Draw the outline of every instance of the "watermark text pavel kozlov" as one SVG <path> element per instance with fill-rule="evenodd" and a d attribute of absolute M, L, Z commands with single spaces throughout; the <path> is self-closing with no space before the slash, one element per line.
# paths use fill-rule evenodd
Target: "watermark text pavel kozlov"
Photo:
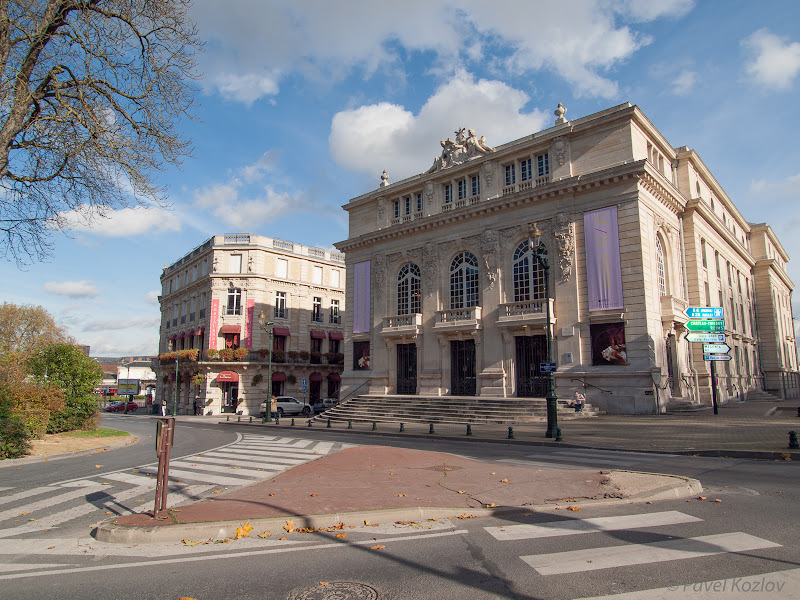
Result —
<path fill-rule="evenodd" d="M 762 593 L 781 592 L 787 581 L 773 581 L 768 576 L 760 576 L 742 577 L 737 577 L 726 579 L 713 581 L 692 583 L 669 586 L 668 590 L 672 591 L 687 592 L 748 593 Z"/>

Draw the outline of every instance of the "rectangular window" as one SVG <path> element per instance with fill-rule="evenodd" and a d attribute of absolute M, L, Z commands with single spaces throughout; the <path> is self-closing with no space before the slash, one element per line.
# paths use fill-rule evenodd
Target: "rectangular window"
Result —
<path fill-rule="evenodd" d="M 549 174 L 549 154 L 542 154 L 537 156 L 537 166 L 538 176 L 541 177 L 545 176 Z"/>
<path fill-rule="evenodd" d="M 444 186 L 444 201 L 447 205 L 447 203 L 451 203 L 453 199 L 452 192 L 452 184 L 448 184 Z"/>
<path fill-rule="evenodd" d="M 230 257 L 230 268 L 229 273 L 241 273 L 242 265 L 242 254 L 232 254 Z"/>
<path fill-rule="evenodd" d="M 275 318 L 287 318 L 286 294 L 285 292 L 277 291 L 276 294 L 275 305 L 275 309 L 274 314 Z"/>
<path fill-rule="evenodd" d="M 194 265 L 192 271 L 192 281 L 196 281 L 198 276 L 198 270 L 197 265 Z"/>
<path fill-rule="evenodd" d="M 466 198 L 467 192 L 466 180 L 459 180 L 458 183 L 458 199 L 462 199 Z"/>
<path fill-rule="evenodd" d="M 178 277 L 174 277 L 176 278 L 173 278 L 175 282 L 175 286 L 174 287 L 175 291 L 178 291 L 180 288 L 180 278 Z"/>
<path fill-rule="evenodd" d="M 322 285 L 323 279 L 323 268 L 320 266 L 314 266 L 313 269 L 312 279 L 312 283 L 318 285 Z"/>
<path fill-rule="evenodd" d="M 706 306 L 711 306 L 710 291 L 709 282 L 705 280 L 704 284 L 705 288 L 705 298 Z"/>
<path fill-rule="evenodd" d="M 179 309 L 177 303 L 174 307 L 173 313 L 173 317 L 172 326 L 176 327 L 178 323 Z"/>
<path fill-rule="evenodd" d="M 516 165 L 513 164 L 505 166 L 505 185 L 507 186 L 515 184 L 515 166 Z"/>
<path fill-rule="evenodd" d="M 317 322 L 322 322 L 322 301 L 321 297 L 313 297 L 312 312 L 312 321 Z"/>
<path fill-rule="evenodd" d="M 241 315 L 242 298 L 242 293 L 240 288 L 229 288 L 227 295 L 227 304 L 226 315 Z"/>
<path fill-rule="evenodd" d="M 531 172 L 532 162 L 530 158 L 521 161 L 520 166 L 521 164 L 521 181 L 526 181 L 532 178 L 532 170 Z"/>
<path fill-rule="evenodd" d="M 312 354 L 316 353 L 321 354 L 322 350 L 322 339 L 316 338 L 312 338 L 311 341 L 311 350 L 310 348 Z M 310 362 L 315 364 L 319 364 L 320 359 L 315 356 L 312 357 Z"/>
<path fill-rule="evenodd" d="M 188 303 L 184 302 L 182 304 L 181 323 L 183 326 L 186 322 L 187 316 L 187 304 Z"/>
<path fill-rule="evenodd" d="M 480 176 L 471 176 L 471 195 L 476 196 L 480 195 Z"/>
<path fill-rule="evenodd" d="M 284 279 L 288 277 L 288 261 L 285 259 L 276 259 L 276 269 L 275 273 L 276 277 L 280 278 L 284 278 Z"/>
<path fill-rule="evenodd" d="M 411 212 L 411 196 L 407 196 L 404 200 L 405 204 L 405 214 L 410 216 Z"/>
<path fill-rule="evenodd" d="M 190 323 L 195 321 L 196 313 L 196 299 L 194 296 L 191 300 L 191 307 L 189 315 L 189 319 Z"/>
<path fill-rule="evenodd" d="M 416 212 L 420 212 L 420 214 L 423 210 L 423 197 L 422 193 L 417 193 L 416 196 Z"/>
<path fill-rule="evenodd" d="M 707 268 L 706 249 L 706 243 L 704 239 L 701 239 L 701 245 L 700 243 L 702 265 Z"/>
<path fill-rule="evenodd" d="M 169 284 L 169 293 L 172 293 L 173 291 L 173 283 L 174 283 L 172 279 L 170 279 Z"/>
<path fill-rule="evenodd" d="M 201 294 L 201 303 L 199 316 L 200 320 L 205 318 L 206 308 L 206 304 L 207 300 L 206 297 L 206 293 Z"/>
<path fill-rule="evenodd" d="M 340 324 L 339 300 L 331 300 L 330 313 L 330 324 Z"/>
<path fill-rule="evenodd" d="M 201 275 L 203 276 L 207 275 L 207 261 L 205 260 L 203 260 L 201 264 Z"/>
<path fill-rule="evenodd" d="M 340 341 L 338 340 L 330 340 L 329 343 L 329 351 L 333 353 L 337 353 L 337 355 L 340 351 Z"/>
<path fill-rule="evenodd" d="M 330 274 L 331 279 L 330 283 L 331 287 L 339 288 L 340 286 L 340 271 L 336 270 L 332 270 Z"/>
<path fill-rule="evenodd" d="M 400 205 L 399 201 L 394 201 L 394 218 L 399 218 L 400 214 Z"/>

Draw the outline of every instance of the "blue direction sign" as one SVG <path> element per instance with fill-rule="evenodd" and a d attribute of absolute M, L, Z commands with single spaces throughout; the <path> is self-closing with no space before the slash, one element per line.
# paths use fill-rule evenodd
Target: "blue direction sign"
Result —
<path fill-rule="evenodd" d="M 727 354 L 704 354 L 704 360 L 709 361 L 728 361 L 733 360 L 731 356 Z"/>
<path fill-rule="evenodd" d="M 725 343 L 725 333 L 701 333 L 693 332 L 686 335 L 686 340 L 690 342 L 717 343 Z"/>
<path fill-rule="evenodd" d="M 731 348 L 725 343 L 704 343 L 703 346 L 703 354 L 725 354 L 729 352 Z"/>
<path fill-rule="evenodd" d="M 302 392 L 304 392 L 304 394 L 307 390 L 307 379 L 303 378 L 302 381 Z"/>
<path fill-rule="evenodd" d="M 691 319 L 724 319 L 723 307 L 689 307 L 685 310 L 685 314 Z"/>
<path fill-rule="evenodd" d="M 557 372 L 557 363 L 553 362 L 554 363 L 542 362 L 540 365 L 540 372 L 545 373 L 553 372 Z"/>

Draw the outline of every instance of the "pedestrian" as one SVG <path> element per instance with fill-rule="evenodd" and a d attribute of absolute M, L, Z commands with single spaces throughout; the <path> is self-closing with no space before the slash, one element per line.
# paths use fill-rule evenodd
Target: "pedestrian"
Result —
<path fill-rule="evenodd" d="M 575 412 L 582 412 L 585 401 L 585 396 L 582 392 L 575 391 L 573 396 L 569 402 L 567 406 L 574 408 Z"/>
<path fill-rule="evenodd" d="M 202 415 L 202 405 L 201 400 L 199 396 L 196 396 L 194 402 L 194 414 L 195 416 Z"/>
<path fill-rule="evenodd" d="M 275 419 L 277 416 L 277 400 L 276 398 L 273 394 L 271 397 L 270 407 L 270 411 L 272 419 Z"/>

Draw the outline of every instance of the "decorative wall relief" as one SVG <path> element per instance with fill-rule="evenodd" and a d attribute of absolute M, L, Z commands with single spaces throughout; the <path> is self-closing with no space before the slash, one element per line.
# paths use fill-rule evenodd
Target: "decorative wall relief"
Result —
<path fill-rule="evenodd" d="M 436 288 L 438 265 L 438 250 L 436 245 L 431 242 L 425 244 L 423 252 L 423 284 L 428 296 L 430 296 Z"/>
<path fill-rule="evenodd" d="M 377 300 L 381 300 L 384 294 L 386 283 L 387 274 L 386 257 L 382 255 L 377 254 L 373 262 L 373 270 L 375 281 L 375 295 Z"/>
<path fill-rule="evenodd" d="M 558 252 L 560 272 L 560 281 L 563 283 L 569 281 L 571 276 L 575 254 L 575 225 L 567 213 L 561 212 L 556 215 L 556 227 L 554 231 L 554 236 L 558 246 Z"/>
<path fill-rule="evenodd" d="M 377 198 L 377 218 L 379 227 L 383 223 L 385 219 L 386 209 L 386 198 L 382 196 Z"/>
<path fill-rule="evenodd" d="M 483 257 L 487 278 L 489 282 L 489 289 L 493 289 L 497 276 L 498 235 L 495 231 L 488 229 L 482 235 L 480 240 L 481 250 Z"/>
<path fill-rule="evenodd" d="M 434 183 L 431 181 L 426 182 L 424 190 L 425 196 L 429 206 L 432 206 L 434 202 L 434 188 L 435 190 Z"/>
<path fill-rule="evenodd" d="M 557 162 L 558 166 L 563 166 L 566 162 L 568 147 L 568 140 L 561 136 L 554 138 L 551 144 L 551 150 L 556 162 Z"/>
<path fill-rule="evenodd" d="M 496 160 L 488 160 L 483 163 L 480 174 L 481 178 L 484 182 L 488 190 L 493 187 L 496 170 Z"/>

